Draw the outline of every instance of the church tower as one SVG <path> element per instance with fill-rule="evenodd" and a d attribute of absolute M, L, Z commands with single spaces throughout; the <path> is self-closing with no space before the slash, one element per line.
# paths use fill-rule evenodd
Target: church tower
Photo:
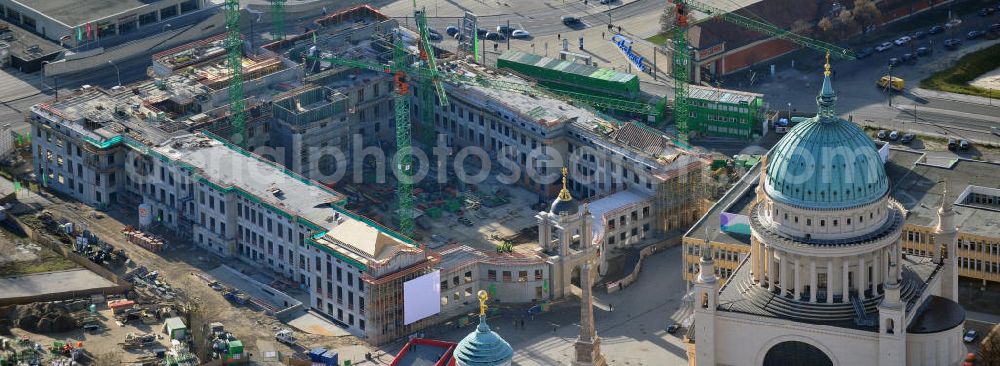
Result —
<path fill-rule="evenodd" d="M 540 212 L 535 216 L 539 223 L 539 244 L 548 255 L 557 257 L 552 276 L 553 282 L 550 288 L 552 298 L 556 299 L 564 297 L 569 288 L 573 269 L 573 264 L 570 257 L 574 250 L 583 250 L 591 245 L 591 221 L 590 214 L 586 208 L 581 209 L 579 202 L 574 199 L 568 189 L 568 169 L 562 168 L 563 186 L 557 197 L 552 203 L 548 212 Z"/>
<path fill-rule="evenodd" d="M 957 256 L 957 238 L 958 232 L 954 220 L 955 213 L 953 210 L 951 201 L 948 195 L 946 182 L 942 194 L 942 204 L 938 211 L 938 224 L 935 231 L 934 242 L 935 243 L 934 254 L 935 259 L 943 258 L 943 262 L 941 292 L 941 296 L 957 302 L 958 300 L 958 279 Z M 943 257 L 940 253 L 943 247 L 945 248 Z"/>
<path fill-rule="evenodd" d="M 695 366 L 708 366 L 715 365 L 715 316 L 718 294 L 717 284 L 718 280 L 714 272 L 714 264 L 710 246 L 704 245 L 701 251 L 700 270 L 694 286 L 695 305 L 694 310 L 694 323 L 696 338 L 696 346 Z"/>

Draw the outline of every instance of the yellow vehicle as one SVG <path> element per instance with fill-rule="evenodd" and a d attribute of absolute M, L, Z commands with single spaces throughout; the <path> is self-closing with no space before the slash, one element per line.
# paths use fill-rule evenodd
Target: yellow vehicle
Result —
<path fill-rule="evenodd" d="M 896 91 L 902 91 L 905 85 L 905 81 L 901 78 L 897 77 L 891 77 L 891 88 Z M 890 76 L 887 75 L 882 77 L 877 81 L 877 85 L 882 88 L 886 88 L 888 83 L 890 85 Z"/>

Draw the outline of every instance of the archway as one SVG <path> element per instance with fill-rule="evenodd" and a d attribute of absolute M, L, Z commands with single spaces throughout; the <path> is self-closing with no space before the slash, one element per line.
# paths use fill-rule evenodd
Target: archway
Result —
<path fill-rule="evenodd" d="M 768 350 L 764 358 L 763 365 L 768 366 L 807 365 L 816 366 L 833 366 L 831 359 L 821 350 L 814 346 L 807 343 L 796 341 L 785 341 L 775 345 Z"/>

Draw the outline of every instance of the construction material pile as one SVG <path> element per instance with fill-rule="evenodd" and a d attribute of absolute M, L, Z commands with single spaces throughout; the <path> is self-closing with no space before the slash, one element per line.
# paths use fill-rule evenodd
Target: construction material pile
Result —
<path fill-rule="evenodd" d="M 56 333 L 68 331 L 79 328 L 82 322 L 87 316 L 86 307 L 89 303 L 84 300 L 73 300 L 69 301 L 47 302 L 31 303 L 33 304 L 11 306 L 0 308 L 0 314 L 6 315 L 13 327 L 36 333 Z"/>
<path fill-rule="evenodd" d="M 152 252 L 159 252 L 164 249 L 166 245 L 160 237 L 143 231 L 127 225 L 122 231 L 126 238 L 126 242 L 140 246 Z"/>

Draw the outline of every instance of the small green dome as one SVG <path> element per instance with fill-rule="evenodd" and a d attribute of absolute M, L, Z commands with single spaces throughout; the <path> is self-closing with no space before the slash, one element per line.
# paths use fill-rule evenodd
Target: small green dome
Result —
<path fill-rule="evenodd" d="M 817 99 L 819 110 L 816 116 L 799 123 L 779 141 L 768 156 L 766 169 L 767 179 L 765 189 L 769 197 L 779 202 L 807 208 L 842 208 L 873 202 L 883 197 L 888 192 L 889 184 L 881 158 L 874 143 L 858 125 L 835 116 L 834 108 L 837 97 L 833 91 L 828 72 L 824 79 L 822 90 Z"/>
<path fill-rule="evenodd" d="M 485 320 L 485 316 L 480 316 L 480 322 L 476 330 L 468 335 L 459 342 L 454 352 L 454 356 L 459 366 L 493 366 L 510 365 L 513 357 L 513 350 L 510 344 L 490 329 Z"/>

